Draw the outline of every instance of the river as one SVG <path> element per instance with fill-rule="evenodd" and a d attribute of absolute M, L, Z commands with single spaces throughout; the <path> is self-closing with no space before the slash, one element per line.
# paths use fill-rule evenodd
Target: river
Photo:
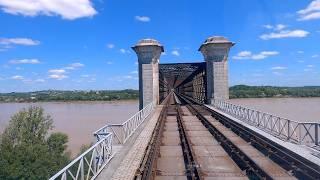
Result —
<path fill-rule="evenodd" d="M 240 105 L 254 109 L 272 114 L 292 120 L 300 122 L 320 122 L 320 98 L 249 98 L 247 99 L 231 99 L 230 101 L 231 103 Z"/>
<path fill-rule="evenodd" d="M 54 131 L 62 132 L 68 134 L 69 140 L 68 147 L 73 155 L 78 153 L 80 148 L 84 144 L 89 144 L 94 141 L 93 132 L 104 125 L 110 123 L 122 123 L 133 115 L 138 111 L 138 101 L 116 101 L 112 102 L 52 102 L 30 103 L 0 103 L 0 132 L 2 132 L 7 124 L 10 118 L 13 114 L 17 112 L 21 109 L 32 105 L 36 106 L 40 106 L 44 108 L 46 113 L 50 115 L 54 121 Z"/>
<path fill-rule="evenodd" d="M 117 101 L 113 102 L 56 102 L 34 103 L 0 103 L 0 133 L 4 129 L 12 115 L 23 108 L 32 105 L 42 106 L 47 114 L 51 115 L 54 120 L 54 131 L 65 132 L 69 137 L 69 141 L 68 146 L 73 154 L 78 153 L 81 145 L 90 143 L 94 141 L 92 133 L 94 131 L 100 127 L 108 123 L 121 123 L 126 120 L 138 111 L 138 101 Z M 296 121 L 315 121 L 320 122 L 320 98 L 258 98 L 260 99 L 254 98 L 250 99 L 231 99 L 230 101 L 235 104 L 239 104 L 248 107 L 273 114 Z"/>

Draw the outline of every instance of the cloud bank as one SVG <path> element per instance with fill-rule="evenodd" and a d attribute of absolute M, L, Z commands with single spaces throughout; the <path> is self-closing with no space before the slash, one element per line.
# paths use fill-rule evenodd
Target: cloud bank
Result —
<path fill-rule="evenodd" d="M 60 16 L 64 19 L 72 20 L 85 17 L 91 17 L 98 13 L 94 8 L 89 0 L 0 0 L 0 5 L 2 10 L 6 13 L 17 15 L 30 16 L 32 17 L 41 15 L 50 16 Z"/>

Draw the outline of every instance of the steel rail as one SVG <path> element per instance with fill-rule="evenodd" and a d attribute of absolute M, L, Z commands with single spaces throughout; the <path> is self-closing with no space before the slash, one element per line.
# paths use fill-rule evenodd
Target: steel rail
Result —
<path fill-rule="evenodd" d="M 312 162 L 284 147 L 276 144 L 267 138 L 257 133 L 252 130 L 248 129 L 224 116 L 216 112 L 212 112 L 214 117 L 221 123 L 230 128 L 234 132 L 248 142 L 262 153 L 278 164 L 283 168 L 290 172 L 295 176 L 300 179 L 320 179 L 320 167 Z"/>
<path fill-rule="evenodd" d="M 186 103 L 189 110 L 199 118 L 202 123 L 215 138 L 220 144 L 222 148 L 223 148 L 239 167 L 240 169 L 245 171 L 247 175 L 250 179 L 265 179 L 270 180 L 273 178 L 269 175 L 262 169 L 243 152 L 225 136 L 208 121 L 192 104 L 190 101 L 181 96 L 180 96 Z"/>
<path fill-rule="evenodd" d="M 250 142 L 252 146 L 253 146 L 262 153 L 268 157 L 283 168 L 295 176 L 300 179 L 320 179 L 320 166 L 284 147 L 280 145 L 275 143 L 271 140 L 264 136 L 238 123 L 219 113 L 201 104 L 194 102 L 201 106 L 210 112 L 211 112 L 213 117 L 244 139 L 245 141 Z M 189 100 L 193 99 L 188 98 Z"/>
<path fill-rule="evenodd" d="M 144 180 L 153 179 L 156 173 L 154 169 L 155 163 L 156 165 L 156 160 L 159 153 L 159 149 L 161 142 L 161 135 L 163 130 L 164 122 L 165 119 L 167 115 L 168 98 L 163 101 L 164 107 L 161 112 L 157 122 L 154 130 L 151 136 L 151 139 L 146 149 L 145 154 L 139 168 L 138 168 L 135 176 L 134 179 L 139 180 Z"/>
<path fill-rule="evenodd" d="M 155 173 L 157 157 L 159 156 L 159 152 L 161 141 L 161 135 L 163 130 L 164 122 L 167 117 L 167 113 L 169 104 L 169 99 L 166 99 L 165 107 L 161 113 L 159 120 L 157 123 L 150 142 L 145 152 L 145 155 L 139 168 L 136 173 L 135 179 L 140 180 L 146 180 L 153 179 L 156 173 Z M 178 104 L 180 103 L 177 98 L 173 94 L 169 94 L 167 98 L 172 98 L 175 102 L 175 108 L 177 111 L 177 116 L 176 114 L 177 119 L 180 142 L 182 150 L 184 161 L 187 179 L 190 180 L 198 180 L 202 179 L 199 173 L 200 172 L 194 157 L 193 153 L 191 149 L 189 140 L 188 139 L 182 123 L 180 108 Z"/>
<path fill-rule="evenodd" d="M 190 144 L 191 144 L 191 142 L 186 133 L 184 123 L 183 125 L 181 114 L 180 105 L 178 104 L 176 105 L 177 115 L 178 130 L 179 132 L 181 145 L 184 158 L 186 171 L 187 179 L 190 180 L 198 180 L 203 179 L 200 174 L 201 172 L 198 164 L 195 159 L 196 157 L 194 153 Z"/>

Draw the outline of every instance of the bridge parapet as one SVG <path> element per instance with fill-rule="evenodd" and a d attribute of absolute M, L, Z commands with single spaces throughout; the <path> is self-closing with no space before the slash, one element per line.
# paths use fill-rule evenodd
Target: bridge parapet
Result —
<path fill-rule="evenodd" d="M 246 123 L 256 127 L 266 132 L 271 135 L 276 137 L 282 140 L 288 141 L 296 144 L 305 145 L 310 147 L 319 148 L 320 141 L 319 137 L 320 133 L 320 123 L 312 122 L 299 122 L 291 120 L 270 114 L 256 110 L 244 107 L 237 105 L 221 100 L 213 99 L 212 106 Z"/>
<path fill-rule="evenodd" d="M 79 156 L 77 157 L 65 167 L 49 179 L 52 180 L 59 179 L 63 180 L 72 179 L 76 180 L 81 179 L 95 179 L 103 169 L 109 162 L 114 155 L 113 149 L 113 145 L 118 144 L 124 144 L 131 136 L 136 130 L 147 118 L 152 113 L 155 108 L 156 104 L 155 103 L 151 103 L 145 107 L 130 118 L 122 124 L 114 124 L 106 125 L 99 129 L 93 133 L 97 140 L 97 142 L 87 150 Z"/>
<path fill-rule="evenodd" d="M 144 121 L 152 112 L 154 109 L 156 104 L 155 103 L 151 103 L 145 107 L 130 118 L 126 121 L 121 124 L 112 124 L 106 125 L 94 132 L 94 135 L 97 139 L 97 141 L 104 138 L 107 135 L 111 133 L 113 136 L 113 144 L 124 144 L 130 137 L 135 131 Z"/>
<path fill-rule="evenodd" d="M 105 136 L 83 153 L 79 156 L 76 158 L 65 167 L 56 174 L 49 179 L 50 180 L 60 179 L 62 180 L 73 179 L 77 180 L 78 179 L 94 179 L 103 169 L 111 159 L 113 157 L 112 146 L 112 134 L 108 132 Z"/>

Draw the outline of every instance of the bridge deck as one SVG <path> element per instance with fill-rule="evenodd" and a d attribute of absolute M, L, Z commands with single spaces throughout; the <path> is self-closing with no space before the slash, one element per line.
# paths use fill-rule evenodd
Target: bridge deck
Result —
<path fill-rule="evenodd" d="M 118 155 L 123 157 L 114 158 L 112 161 L 118 161 L 117 166 L 112 168 L 107 166 L 98 177 L 97 179 L 133 179 L 136 177 L 143 177 L 143 172 L 150 167 L 151 177 L 157 180 L 170 179 L 186 179 L 197 174 L 200 179 L 248 179 L 259 175 L 273 179 L 296 179 L 292 174 L 285 169 L 279 164 L 261 152 L 241 137 L 212 116 L 211 112 L 196 105 L 186 105 L 177 100 L 178 98 L 171 95 L 168 99 L 168 106 L 161 105 L 157 107 L 153 115 L 145 124 L 143 129 L 130 139 L 125 148 L 120 149 Z M 319 166 L 320 164 L 320 159 L 312 155 L 308 149 L 298 145 L 282 142 L 283 146 L 289 148 Z M 149 162 L 150 152 L 146 151 L 155 135 L 153 134 L 157 129 L 160 133 L 160 144 L 156 148 L 155 155 L 151 155 L 154 159 Z M 212 107 L 208 106 L 207 107 L 230 118 L 230 116 Z M 160 118 L 164 108 L 165 118 Z M 267 136 L 271 140 L 281 141 L 281 140 Z M 253 130 L 261 133 L 257 128 Z M 191 163 L 186 159 L 191 158 Z M 162 119 L 164 123 L 159 123 Z M 217 132 L 212 133 L 212 129 Z M 244 126 L 249 126 L 241 123 Z M 254 171 L 255 175 L 251 174 Z M 159 126 L 164 128 L 157 128 Z"/>

